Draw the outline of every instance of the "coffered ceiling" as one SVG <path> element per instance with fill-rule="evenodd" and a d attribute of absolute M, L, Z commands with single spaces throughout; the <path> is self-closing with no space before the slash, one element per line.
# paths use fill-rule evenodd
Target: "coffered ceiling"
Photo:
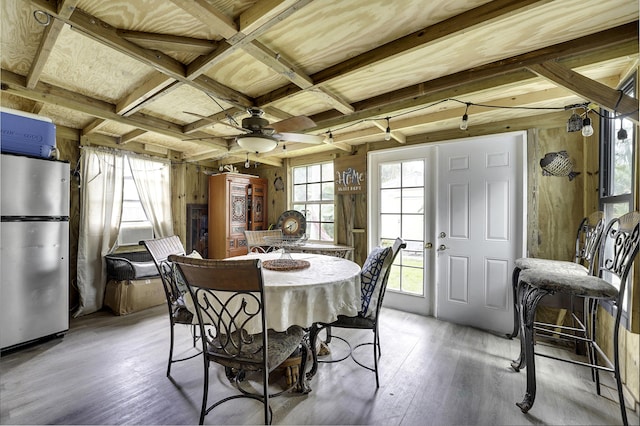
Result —
<path fill-rule="evenodd" d="M 167 152 L 186 160 L 244 161 L 247 155 L 236 143 L 237 130 L 249 107 L 259 107 L 271 123 L 304 114 L 314 122 L 295 131 L 325 138 L 316 146 L 295 141 L 281 142 L 273 152 L 248 155 L 261 163 L 280 165 L 284 158 L 330 151 L 349 152 L 362 143 L 383 143 L 387 124 L 395 144 L 427 140 L 440 132 L 466 134 L 457 127 L 468 105 L 469 128 L 494 124 L 535 123 L 536 117 L 562 109 L 567 105 L 587 102 L 638 119 L 638 100 L 628 97 L 621 98 L 615 87 L 638 67 L 638 0 L 391 0 L 30 0 L 2 0 L 1 5 L 1 105 L 48 116 L 62 129 L 77 129 L 83 143 L 100 144 L 143 152 Z"/>

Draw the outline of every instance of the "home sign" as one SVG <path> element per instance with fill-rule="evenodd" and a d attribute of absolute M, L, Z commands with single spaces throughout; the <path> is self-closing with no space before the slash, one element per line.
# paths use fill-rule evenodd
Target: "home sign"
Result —
<path fill-rule="evenodd" d="M 347 156 L 334 159 L 335 187 L 335 194 L 356 194 L 366 192 L 366 156 Z"/>

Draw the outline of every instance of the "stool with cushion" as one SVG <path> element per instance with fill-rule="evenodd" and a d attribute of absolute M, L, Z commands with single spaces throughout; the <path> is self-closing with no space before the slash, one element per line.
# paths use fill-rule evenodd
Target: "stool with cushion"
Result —
<path fill-rule="evenodd" d="M 540 258 L 522 258 L 516 259 L 512 277 L 514 312 L 514 324 L 513 331 L 506 337 L 513 338 L 517 336 L 521 327 L 520 304 L 521 293 L 518 287 L 518 280 L 520 272 L 531 268 L 581 275 L 590 275 L 594 273 L 595 257 L 605 224 L 603 211 L 595 211 L 581 221 L 576 237 L 574 262 Z M 579 319 L 573 311 L 573 299 L 570 313 L 574 324 L 578 324 L 578 328 L 560 326 L 556 324 L 549 324 L 549 328 L 559 329 L 573 333 L 582 333 L 584 321 Z"/>
<path fill-rule="evenodd" d="M 586 366 L 596 370 L 595 378 L 598 395 L 600 391 L 599 371 L 613 372 L 616 382 L 623 423 L 628 424 L 622 389 L 619 354 L 619 330 L 625 290 L 634 261 L 637 255 L 640 242 L 640 212 L 631 212 L 610 221 L 603 233 L 598 252 L 597 275 L 580 275 L 540 269 L 524 269 L 519 276 L 519 284 L 522 295 L 522 315 L 523 323 L 521 339 L 524 343 L 518 360 L 512 362 L 512 366 L 516 371 L 526 366 L 527 374 L 527 388 L 523 401 L 517 404 L 525 414 L 534 404 L 536 393 L 535 355 Z M 575 339 L 584 341 L 588 346 L 589 363 L 582 363 L 567 359 L 540 353 L 534 351 L 534 330 L 538 329 L 534 321 L 537 305 L 543 297 L 557 293 L 564 293 L 585 298 L 589 301 L 588 321 L 586 325 L 587 335 L 585 339 L 575 335 Z M 605 354 L 596 341 L 596 329 L 598 306 L 601 301 L 609 301 L 614 304 L 616 313 L 613 329 L 607 335 L 613 338 L 613 363 Z M 598 363 L 599 356 L 604 360 L 604 365 Z"/>

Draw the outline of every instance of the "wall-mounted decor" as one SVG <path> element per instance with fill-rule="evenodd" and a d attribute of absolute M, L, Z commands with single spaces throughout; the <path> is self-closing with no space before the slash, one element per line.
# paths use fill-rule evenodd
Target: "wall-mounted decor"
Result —
<path fill-rule="evenodd" d="M 563 151 L 547 153 L 540 161 L 543 176 L 547 176 L 568 177 L 571 182 L 581 172 L 574 172 L 574 164 L 567 152 L 563 150 Z"/>
<path fill-rule="evenodd" d="M 187 254 L 195 250 L 205 258 L 208 258 L 208 204 L 187 204 L 187 228 L 186 245 L 185 249 Z"/>
<path fill-rule="evenodd" d="M 335 187 L 335 194 L 357 194 L 366 192 L 366 156 L 361 155 L 359 156 L 347 156 L 334 159 Z"/>

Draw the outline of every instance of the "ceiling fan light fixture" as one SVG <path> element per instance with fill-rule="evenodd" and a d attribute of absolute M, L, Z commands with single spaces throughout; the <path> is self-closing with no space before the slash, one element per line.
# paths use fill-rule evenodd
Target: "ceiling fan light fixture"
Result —
<path fill-rule="evenodd" d="M 246 135 L 242 135 L 237 137 L 237 142 L 240 147 L 247 151 L 257 153 L 263 153 L 271 151 L 276 148 L 278 144 L 277 140 L 267 135 L 261 135 L 250 134 Z"/>

